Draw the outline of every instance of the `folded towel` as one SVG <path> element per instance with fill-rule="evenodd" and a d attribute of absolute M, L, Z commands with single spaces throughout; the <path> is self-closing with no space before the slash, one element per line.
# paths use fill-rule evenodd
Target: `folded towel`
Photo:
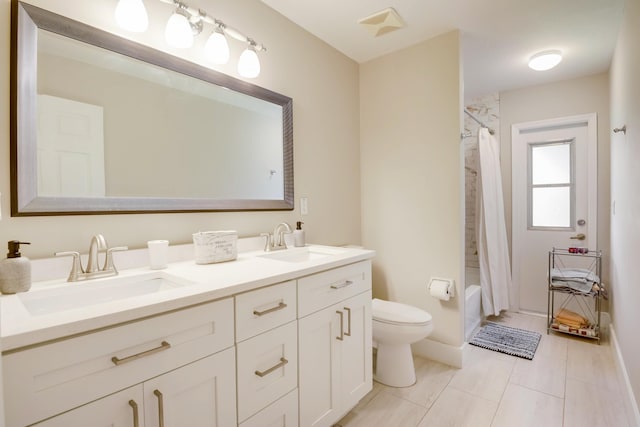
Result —
<path fill-rule="evenodd" d="M 580 281 L 568 280 L 564 280 L 552 279 L 552 286 L 556 287 L 569 288 L 575 291 L 581 292 L 582 293 L 587 294 L 591 292 L 594 284 L 593 282 Z"/>
<path fill-rule="evenodd" d="M 562 308 L 555 316 L 556 320 L 560 323 L 575 327 L 583 327 L 589 325 L 589 320 L 579 314 L 567 309 Z"/>
<path fill-rule="evenodd" d="M 565 308 L 561 308 L 556 315 L 556 317 L 560 317 L 574 321 L 581 322 L 586 322 L 587 320 L 585 317 L 577 313 L 572 311 Z"/>
<path fill-rule="evenodd" d="M 584 282 L 600 282 L 600 278 L 592 271 L 587 269 L 577 268 L 553 268 L 551 271 L 551 275 L 552 279 L 577 281 Z"/>
<path fill-rule="evenodd" d="M 586 323 L 574 322 L 557 318 L 554 318 L 555 322 L 559 324 L 565 325 L 569 327 L 576 328 L 581 328 L 589 326 L 588 323 Z"/>

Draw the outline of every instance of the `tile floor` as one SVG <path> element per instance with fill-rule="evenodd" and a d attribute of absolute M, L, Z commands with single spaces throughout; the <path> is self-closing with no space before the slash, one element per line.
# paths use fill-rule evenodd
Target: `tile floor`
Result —
<path fill-rule="evenodd" d="M 416 384 L 407 388 L 393 388 L 374 382 L 373 390 L 335 426 L 350 427 L 434 427 L 441 426 L 500 427 L 504 426 L 585 427 L 631 427 L 626 414 L 612 352 L 606 334 L 599 346 L 595 341 L 561 334 L 546 334 L 546 318 L 516 313 L 507 313 L 489 320 L 515 327 L 540 332 L 543 336 L 532 361 L 468 345 L 464 369 L 458 369 L 436 362 L 416 357 L 415 362 L 418 380 Z"/>

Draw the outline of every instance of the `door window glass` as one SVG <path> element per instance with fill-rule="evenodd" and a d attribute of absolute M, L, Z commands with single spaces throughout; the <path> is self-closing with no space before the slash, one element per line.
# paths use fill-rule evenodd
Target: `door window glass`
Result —
<path fill-rule="evenodd" d="M 574 222 L 573 218 L 575 194 L 574 175 L 574 155 L 573 140 L 548 143 L 537 143 L 529 144 L 528 157 L 528 170 L 529 182 L 528 189 L 529 197 L 528 216 L 529 228 L 548 228 L 565 230 L 573 228 Z"/>

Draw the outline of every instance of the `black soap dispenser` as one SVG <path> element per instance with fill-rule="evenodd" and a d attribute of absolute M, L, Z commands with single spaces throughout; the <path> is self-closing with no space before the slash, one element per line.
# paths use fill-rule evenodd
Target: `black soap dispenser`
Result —
<path fill-rule="evenodd" d="M 27 242 L 21 242 L 16 240 L 8 241 L 8 251 L 7 258 L 0 261 L 0 291 L 4 294 L 13 294 L 19 292 L 24 292 L 29 290 L 31 286 L 31 267 L 29 259 L 20 254 L 20 244 L 31 244 Z"/>
<path fill-rule="evenodd" d="M 296 228 L 293 233 L 294 237 L 294 246 L 297 247 L 301 247 L 305 246 L 305 231 L 300 226 L 304 223 L 300 221 L 299 220 L 296 224 Z"/>

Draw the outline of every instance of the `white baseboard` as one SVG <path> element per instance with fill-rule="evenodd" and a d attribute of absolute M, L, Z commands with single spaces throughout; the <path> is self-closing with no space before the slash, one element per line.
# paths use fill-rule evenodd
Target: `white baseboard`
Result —
<path fill-rule="evenodd" d="M 412 344 L 412 352 L 417 355 L 442 363 L 458 368 L 462 368 L 463 364 L 463 356 L 466 343 L 459 347 L 434 341 L 427 338 L 416 343 Z"/>
<path fill-rule="evenodd" d="M 614 353 L 614 359 L 616 363 L 617 371 L 622 384 L 624 388 L 623 393 L 623 397 L 625 400 L 625 406 L 627 409 L 629 421 L 635 421 L 634 425 L 640 426 L 640 412 L 626 367 L 622 357 L 619 345 L 613 324 L 609 323 L 609 327 L 611 348 Z"/>

